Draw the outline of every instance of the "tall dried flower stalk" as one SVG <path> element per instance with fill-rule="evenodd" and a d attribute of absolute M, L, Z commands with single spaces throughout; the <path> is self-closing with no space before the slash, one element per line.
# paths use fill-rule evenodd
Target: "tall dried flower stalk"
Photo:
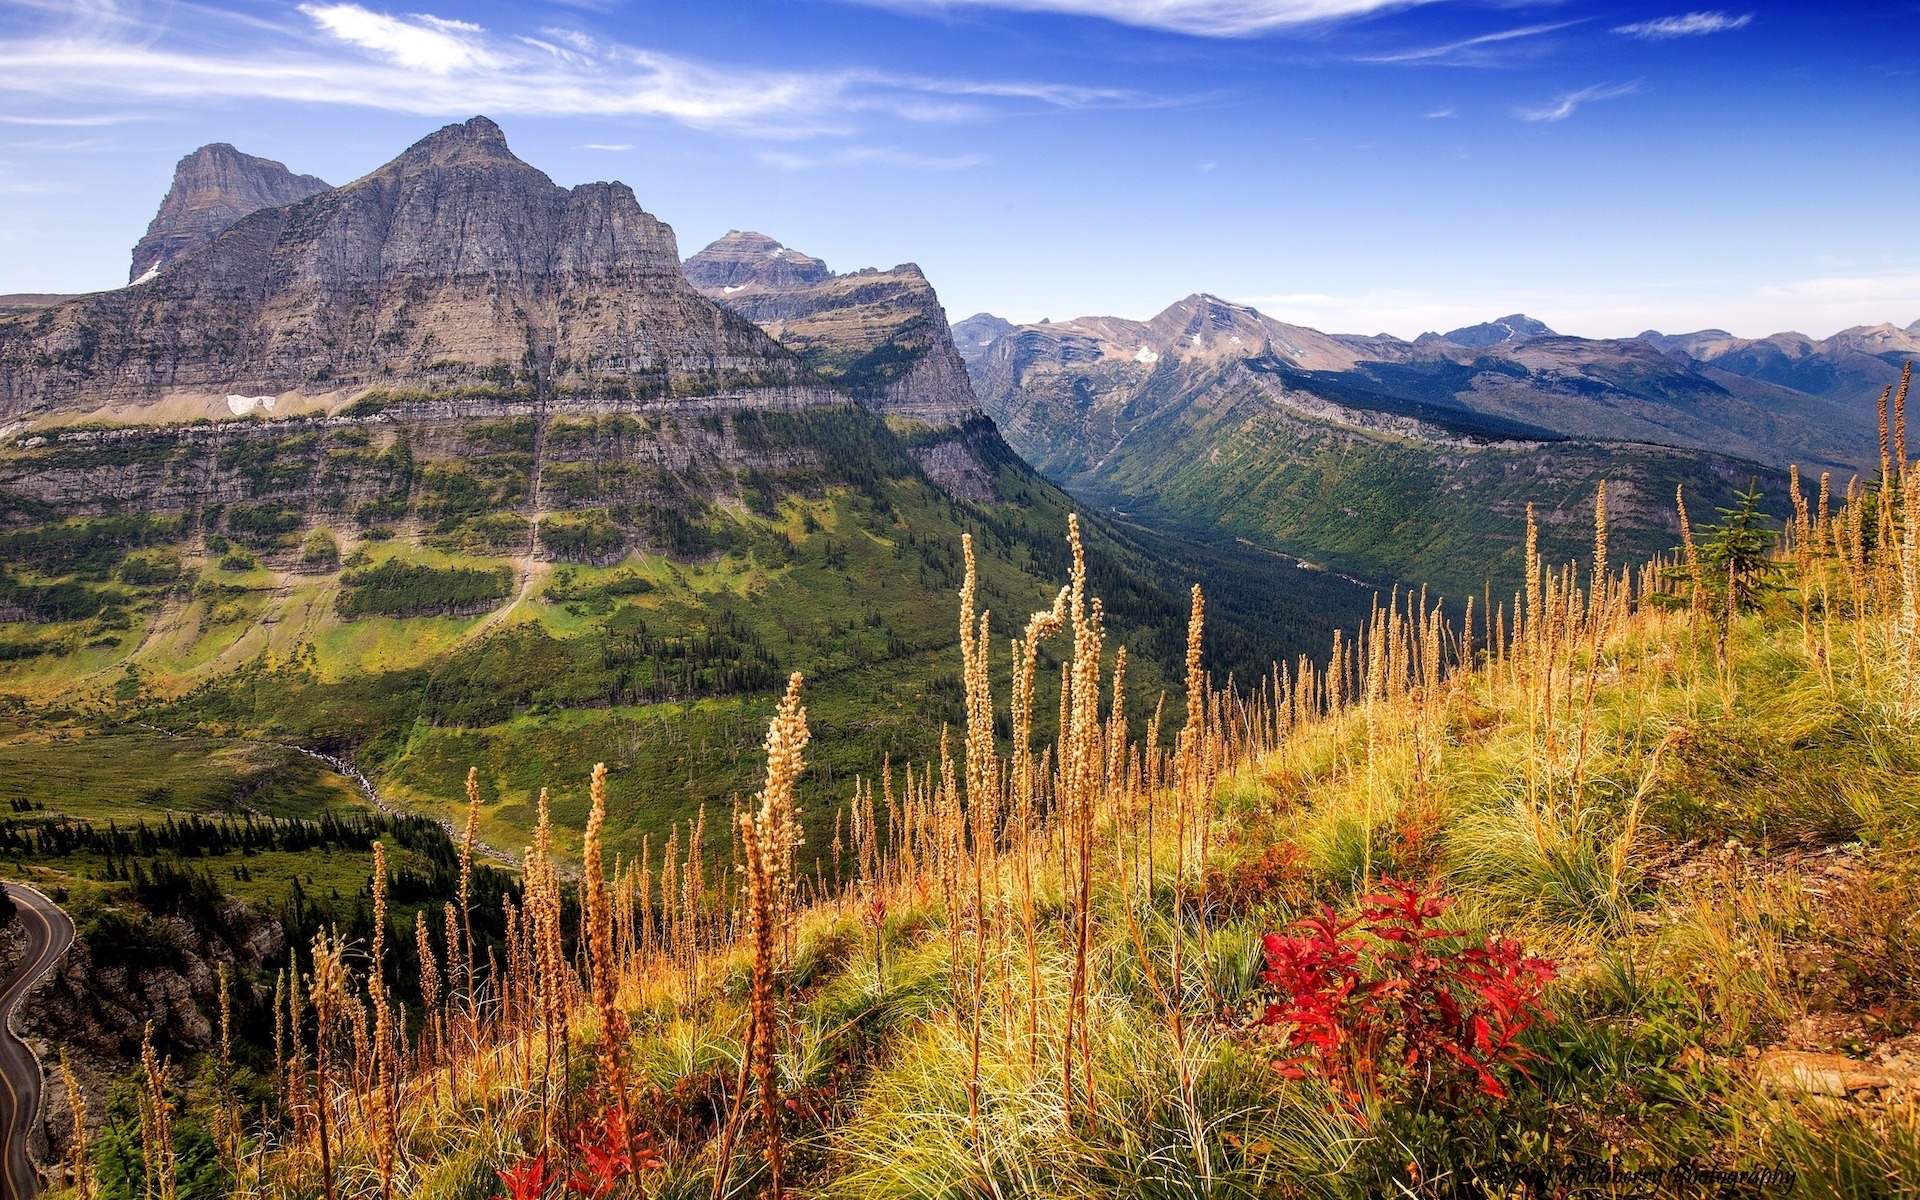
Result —
<path fill-rule="evenodd" d="M 621 1051 L 629 1034 L 625 1017 L 615 1002 L 617 963 L 615 959 L 612 905 L 602 862 L 601 836 L 606 814 L 606 764 L 595 763 L 590 782 L 591 805 L 583 842 L 583 909 L 589 954 L 592 995 L 600 1022 L 599 1057 L 603 1083 L 621 1111 L 625 1111 L 625 1087 L 622 1072 Z"/>
<path fill-rule="evenodd" d="M 742 1067 L 743 1078 L 750 1073 L 758 1085 L 761 1121 L 772 1196 L 783 1195 L 784 1155 L 780 1103 L 774 1058 L 778 1023 L 778 977 L 785 970 L 784 947 L 791 936 L 793 874 L 792 865 L 799 840 L 794 793 L 809 738 L 805 709 L 800 703 L 801 674 L 791 674 L 787 691 L 769 727 L 765 745 L 768 758 L 767 778 L 755 811 L 740 815 L 739 824 L 747 883 L 744 896 L 749 940 L 753 955 L 749 1035 Z M 723 1144 L 721 1175 L 714 1187 L 718 1195 L 723 1185 L 729 1137 Z"/>
<path fill-rule="evenodd" d="M 373 1144 L 383 1200 L 390 1200 L 394 1193 L 394 1175 L 398 1153 L 397 1084 L 393 1055 L 394 1039 L 393 1014 L 385 980 L 385 956 L 388 919 L 387 906 L 387 866 L 384 845 L 376 840 L 373 845 L 372 882 L 373 934 L 367 987 L 374 1007 L 373 1054 L 375 1075 Z"/>
<path fill-rule="evenodd" d="M 66 1050 L 62 1047 L 59 1054 L 62 1082 L 67 1095 L 71 1125 L 71 1131 L 67 1155 L 67 1175 L 76 1200 L 92 1200 L 93 1186 L 86 1100 L 72 1071 Z"/>
<path fill-rule="evenodd" d="M 313 941 L 312 968 L 307 987 L 315 1012 L 316 1033 L 315 1052 L 315 1107 L 321 1155 L 323 1190 L 326 1200 L 336 1200 L 331 1135 L 333 1101 L 332 1048 L 336 1025 L 349 1001 L 348 975 L 344 962 L 345 946 L 338 936 L 323 931 Z"/>
<path fill-rule="evenodd" d="M 157 1055 L 152 1041 L 153 1027 L 149 1021 L 144 1027 L 141 1056 L 143 1090 L 140 1097 L 138 1112 L 147 1200 L 175 1200 L 177 1193 L 177 1159 L 173 1126 L 174 1104 L 168 1094 L 166 1077 L 170 1067 L 170 1059 L 163 1061 Z"/>
<path fill-rule="evenodd" d="M 965 751 L 966 806 L 972 826 L 971 847 L 972 885 L 970 902 L 974 939 L 970 968 L 969 1066 L 967 1082 L 969 1138 L 985 1172 L 984 1152 L 979 1137 L 980 1098 L 979 1089 L 987 926 L 986 881 L 992 867 L 999 820 L 998 757 L 994 741 L 989 659 L 989 613 L 975 614 L 977 571 L 971 534 L 963 535 L 964 582 L 960 593 L 959 627 L 967 724 Z M 950 906 L 949 925 L 957 931 L 959 911 Z"/>
<path fill-rule="evenodd" d="M 1691 585 L 1690 600 L 1690 610 L 1697 614 L 1705 608 L 1706 593 L 1702 563 L 1695 545 L 1684 501 L 1684 490 L 1682 485 L 1677 485 L 1675 499 L 1683 554 Z"/>
<path fill-rule="evenodd" d="M 477 767 L 470 767 L 466 780 L 467 814 L 460 850 L 458 892 L 462 938 L 457 953 L 459 966 L 464 966 L 465 1038 L 469 1050 L 477 1051 L 479 1017 L 476 982 L 476 966 L 473 945 L 471 890 L 472 867 L 480 812 L 480 796 Z M 460 972 L 455 962 L 456 950 L 449 932 L 449 989 Z"/>

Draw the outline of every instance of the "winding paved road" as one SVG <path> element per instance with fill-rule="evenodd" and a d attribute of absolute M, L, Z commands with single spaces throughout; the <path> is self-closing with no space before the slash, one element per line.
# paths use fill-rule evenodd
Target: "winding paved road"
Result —
<path fill-rule="evenodd" d="M 42 1181 L 28 1154 L 27 1144 L 32 1125 L 38 1118 L 43 1080 L 40 1065 L 28 1048 L 11 1030 L 11 1021 L 18 1004 L 35 983 L 53 968 L 74 940 L 74 924 L 64 911 L 36 890 L 17 883 L 7 883 L 6 892 L 15 901 L 26 943 L 21 966 L 0 985 L 0 1127 L 5 1134 L 4 1162 L 0 1164 L 0 1191 L 6 1200 L 32 1200 L 42 1192 Z"/>

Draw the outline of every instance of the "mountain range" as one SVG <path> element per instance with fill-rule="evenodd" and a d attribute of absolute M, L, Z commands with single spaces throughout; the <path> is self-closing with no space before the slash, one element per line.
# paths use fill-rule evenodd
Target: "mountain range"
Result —
<path fill-rule="evenodd" d="M 1522 314 L 1416 339 L 1335 335 L 1276 320 L 1247 306 L 1196 293 L 1144 322 L 1103 316 L 1020 325 L 983 313 L 955 324 L 955 338 L 984 405 L 1019 453 L 1067 490 L 1155 526 L 1205 537 L 1237 536 L 1347 570 L 1440 583 L 1457 592 L 1516 569 L 1527 503 L 1534 504 L 1555 553 L 1577 553 L 1592 518 L 1578 511 L 1605 478 L 1614 533 L 1634 552 L 1651 553 L 1673 545 L 1675 488 L 1687 488 L 1699 508 L 1723 504 L 1750 480 L 1759 480 L 1773 512 L 1787 511 L 1786 468 L 1832 475 L 1835 490 L 1877 469 L 1878 401 L 1920 346 L 1920 326 L 1853 328 L 1819 343 L 1792 333 L 1748 342 L 1718 332 L 1608 340 L 1567 337 Z"/>
<path fill-rule="evenodd" d="M 1569 437 L 1639 441 L 1731 453 L 1777 467 L 1797 461 L 1803 469 L 1867 474 L 1877 468 L 1875 400 L 1883 388 L 1898 383 L 1904 364 L 1920 352 L 1920 325 L 1856 327 L 1819 341 L 1792 332 L 1745 340 L 1717 330 L 1670 336 L 1652 330 L 1630 339 L 1589 339 L 1559 335 L 1540 322 L 1519 314 L 1443 334 L 1427 333 L 1410 342 L 1388 336 L 1333 335 L 1275 320 L 1248 307 L 1198 293 L 1143 322 L 1101 316 L 1017 327 L 985 313 L 957 323 L 955 339 L 990 395 L 1010 394 L 1007 373 L 1048 357 L 1139 371 L 1167 358 L 1179 363 L 1272 357 L 1279 366 L 1312 380 L 1373 395 L 1381 411 L 1421 412 L 1439 419 Z M 990 410 L 1020 416 L 1002 403 L 989 401 Z"/>
<path fill-rule="evenodd" d="M 231 395 L 271 399 L 274 412 L 330 411 L 370 390 L 426 395 L 480 389 L 554 404 L 635 401 L 807 383 L 796 359 L 758 329 L 702 299 L 682 277 L 672 231 L 641 209 L 628 187 L 602 182 L 566 190 L 512 155 L 497 125 L 479 117 L 428 137 L 382 168 L 350 184 L 246 215 L 145 282 L 43 309 L 32 321 L 0 322 L 0 420 L 42 419 L 55 413 L 133 422 L 221 415 Z M 182 162 L 173 192 L 189 191 L 199 155 Z M 268 180 L 274 165 L 234 158 L 228 165 Z M 782 397 L 780 404 L 820 402 L 817 397 Z"/>

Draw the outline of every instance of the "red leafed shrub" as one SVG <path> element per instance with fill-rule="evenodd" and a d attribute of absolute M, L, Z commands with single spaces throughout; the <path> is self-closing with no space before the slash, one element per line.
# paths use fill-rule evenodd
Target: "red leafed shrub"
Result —
<path fill-rule="evenodd" d="M 564 1196 L 603 1200 L 619 1197 L 643 1198 L 646 1194 L 642 1175 L 662 1169 L 664 1162 L 645 1136 L 634 1137 L 625 1107 L 612 1102 L 581 1122 L 566 1137 L 571 1151 L 571 1168 L 564 1178 Z M 545 1152 L 497 1172 L 506 1190 L 506 1200 L 546 1200 L 562 1182 L 561 1174 L 550 1172 Z"/>
<path fill-rule="evenodd" d="M 1261 1023 L 1282 1028 L 1288 1055 L 1273 1065 L 1292 1078 L 1313 1070 L 1327 1080 L 1357 1113 L 1364 1098 L 1391 1094 L 1450 1101 L 1467 1092 L 1504 1099 L 1508 1091 L 1495 1072 L 1504 1066 L 1522 1073 L 1528 1053 L 1517 1038 L 1544 1016 L 1541 991 L 1554 975 L 1553 963 L 1524 955 L 1518 944 L 1500 938 L 1469 945 L 1462 931 L 1431 925 L 1453 903 L 1414 884 L 1385 882 L 1386 890 L 1363 899 L 1360 917 L 1341 921 L 1330 908 L 1293 926 L 1291 935 L 1269 934 L 1264 939 L 1266 966 L 1262 979 L 1278 997 L 1269 1004 Z"/>
<path fill-rule="evenodd" d="M 558 1180 L 558 1176 L 549 1172 L 546 1155 L 541 1153 L 512 1166 L 496 1172 L 504 1186 L 506 1200 L 541 1200 Z"/>

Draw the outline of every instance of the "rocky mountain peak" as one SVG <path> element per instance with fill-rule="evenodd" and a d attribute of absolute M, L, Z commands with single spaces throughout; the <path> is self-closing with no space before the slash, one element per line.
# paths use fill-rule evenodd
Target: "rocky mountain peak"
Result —
<path fill-rule="evenodd" d="M 178 161 L 171 186 L 144 237 L 133 249 L 129 281 L 142 282 L 175 261 L 202 248 L 242 218 L 260 210 L 288 205 L 329 189 L 330 185 L 315 176 L 294 174 L 280 162 L 248 155 L 225 143 L 213 143 L 200 148 Z"/>
<path fill-rule="evenodd" d="M 770 236 L 757 232 L 733 230 L 684 262 L 682 271 L 694 286 L 709 293 L 718 290 L 727 295 L 752 287 L 780 290 L 812 286 L 829 280 L 833 274 L 823 261 L 787 247 Z"/>
<path fill-rule="evenodd" d="M 1182 358 L 1246 357 L 1266 353 L 1271 339 L 1265 320 L 1257 310 L 1202 292 L 1181 300 L 1146 322 L 1145 329 L 1147 349 L 1156 356 L 1170 354 Z"/>
<path fill-rule="evenodd" d="M 867 268 L 835 274 L 826 264 L 759 232 L 734 230 L 685 261 L 681 272 L 702 294 L 759 326 L 815 371 L 875 411 L 939 426 L 963 427 L 980 416 L 978 405 L 936 293 L 918 266 L 907 262 L 886 270 Z"/>
<path fill-rule="evenodd" d="M 494 122 L 483 116 L 476 116 L 464 122 L 447 125 L 417 142 L 373 174 L 410 174 L 423 170 L 492 165 L 517 168 L 545 176 L 516 156 L 509 147 L 503 130 Z"/>

